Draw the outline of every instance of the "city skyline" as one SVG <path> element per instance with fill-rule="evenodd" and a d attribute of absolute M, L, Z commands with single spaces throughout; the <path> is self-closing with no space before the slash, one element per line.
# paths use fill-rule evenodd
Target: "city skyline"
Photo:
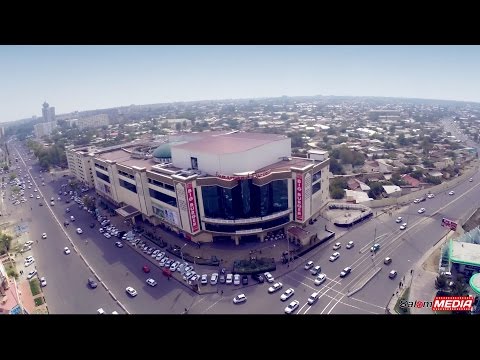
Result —
<path fill-rule="evenodd" d="M 122 106 L 189 101 L 290 96 L 366 96 L 416 98 L 480 102 L 480 75 L 476 66 L 480 58 L 480 46 L 344 46 L 273 46 L 267 45 L 241 46 L 133 46 L 0 46 L 2 87 L 1 96 L 4 100 L 0 122 L 7 122 L 41 115 L 41 105 L 45 101 L 55 108 L 57 114 Z"/>

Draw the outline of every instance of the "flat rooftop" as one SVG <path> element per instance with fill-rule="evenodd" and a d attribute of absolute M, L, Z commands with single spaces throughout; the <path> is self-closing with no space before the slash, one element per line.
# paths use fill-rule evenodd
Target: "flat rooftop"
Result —
<path fill-rule="evenodd" d="M 198 139 L 182 144 L 172 145 L 172 148 L 184 149 L 206 153 L 223 154 L 242 152 L 273 142 L 283 140 L 288 138 L 284 135 L 257 133 L 232 133 L 222 134 L 212 132 L 198 137 Z"/>
<path fill-rule="evenodd" d="M 456 263 L 472 265 L 480 266 L 480 244 L 474 244 L 470 243 L 455 241 L 450 241 L 450 260 Z"/>
<path fill-rule="evenodd" d="M 315 162 L 311 159 L 301 158 L 288 158 L 292 160 L 281 160 L 273 164 L 255 170 L 259 172 L 265 171 L 270 169 L 273 171 L 289 171 L 291 167 L 295 167 L 302 168 L 310 164 L 312 164 Z"/>
<path fill-rule="evenodd" d="M 136 166 L 136 167 L 149 169 L 153 166 L 157 164 L 153 159 L 142 159 L 132 158 L 131 153 L 128 152 L 122 149 L 118 149 L 112 151 L 99 154 L 96 155 L 97 158 L 104 160 L 114 161 L 118 164 L 126 166 L 132 168 L 130 167 Z"/>

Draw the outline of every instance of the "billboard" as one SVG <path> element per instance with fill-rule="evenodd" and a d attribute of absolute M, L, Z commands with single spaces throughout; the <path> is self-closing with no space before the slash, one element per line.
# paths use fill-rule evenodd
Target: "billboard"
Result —
<path fill-rule="evenodd" d="M 193 183 L 188 183 L 186 186 L 187 191 L 186 192 L 187 202 L 189 215 L 192 229 L 192 232 L 196 232 L 199 230 L 199 226 L 197 212 L 195 199 L 194 190 L 192 184 Z"/>
<path fill-rule="evenodd" d="M 301 221 L 303 221 L 303 178 L 301 174 L 297 174 L 296 179 L 295 193 L 296 211 L 296 220 Z"/>
<path fill-rule="evenodd" d="M 457 225 L 457 223 L 452 221 L 453 220 L 446 219 L 448 218 L 443 218 L 441 224 L 443 227 L 447 227 L 451 229 L 449 230 L 456 231 Z"/>

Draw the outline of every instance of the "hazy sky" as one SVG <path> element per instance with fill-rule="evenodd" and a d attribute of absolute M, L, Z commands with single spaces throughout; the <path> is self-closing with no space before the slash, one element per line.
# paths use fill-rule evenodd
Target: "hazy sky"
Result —
<path fill-rule="evenodd" d="M 101 108 L 167 102 L 215 99 L 313 95 L 381 96 L 480 101 L 480 46 L 240 46 L 100 46 L 0 46 L 0 122 L 41 115 L 41 105 L 45 100 L 56 109 L 57 114 Z"/>

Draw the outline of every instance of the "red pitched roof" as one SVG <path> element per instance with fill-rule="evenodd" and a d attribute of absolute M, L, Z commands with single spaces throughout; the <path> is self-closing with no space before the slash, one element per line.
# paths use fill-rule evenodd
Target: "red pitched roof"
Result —
<path fill-rule="evenodd" d="M 410 185 L 414 187 L 418 187 L 421 182 L 421 181 L 418 180 L 414 178 L 407 174 L 403 175 L 402 174 L 402 179 Z"/>

